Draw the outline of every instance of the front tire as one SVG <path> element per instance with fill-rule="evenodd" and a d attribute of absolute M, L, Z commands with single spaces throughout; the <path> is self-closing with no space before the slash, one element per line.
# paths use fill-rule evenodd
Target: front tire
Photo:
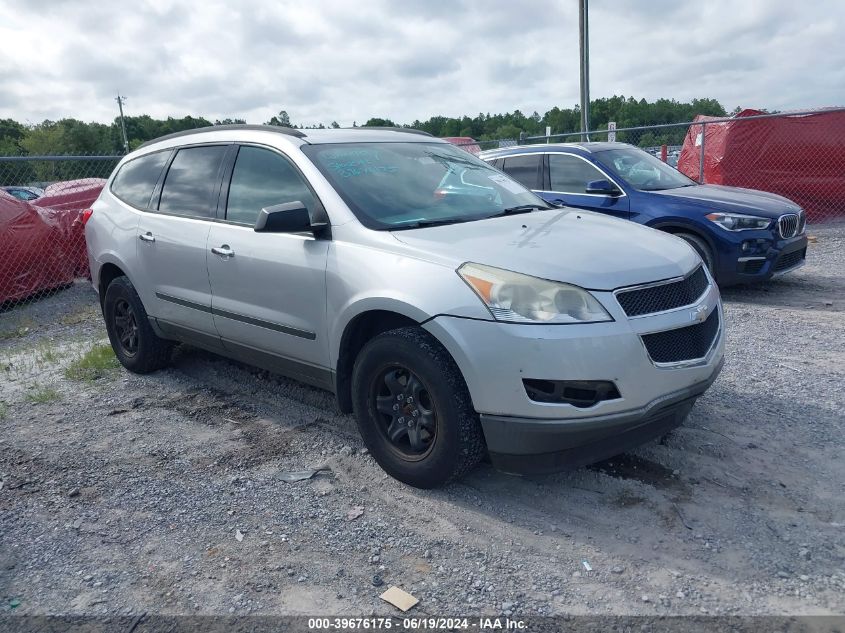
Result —
<path fill-rule="evenodd" d="M 687 242 L 698 254 L 707 268 L 712 277 L 716 279 L 715 262 L 712 250 L 705 240 L 691 233 L 679 232 L 674 235 L 680 238 Z"/>
<path fill-rule="evenodd" d="M 135 373 L 143 374 L 158 370 L 169 364 L 173 344 L 158 337 L 152 329 L 146 312 L 137 291 L 126 277 L 117 277 L 107 287 L 103 302 L 103 313 L 110 342 L 117 358 L 126 369 Z"/>
<path fill-rule="evenodd" d="M 437 487 L 459 478 L 476 466 L 486 453 L 481 427 L 460 371 L 446 350 L 431 335 L 416 326 L 386 332 L 370 340 L 357 356 L 352 375 L 352 399 L 359 430 L 366 446 L 382 468 L 396 479 L 419 488 Z"/>

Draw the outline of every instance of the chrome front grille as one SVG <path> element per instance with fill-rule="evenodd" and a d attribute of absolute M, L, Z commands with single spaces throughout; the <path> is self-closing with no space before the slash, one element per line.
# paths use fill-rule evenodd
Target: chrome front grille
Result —
<path fill-rule="evenodd" d="M 695 303 L 702 296 L 709 286 L 709 282 L 703 266 L 699 266 L 693 273 L 682 279 L 628 289 L 624 288 L 616 292 L 617 299 L 628 317 L 632 317 L 672 310 Z"/>
<path fill-rule="evenodd" d="M 720 328 L 719 309 L 714 309 L 704 322 L 685 327 L 643 335 L 642 340 L 652 361 L 657 364 L 687 363 L 703 360 L 716 341 Z"/>
<path fill-rule="evenodd" d="M 785 239 L 791 238 L 800 233 L 799 228 L 803 230 L 803 222 L 801 217 L 797 214 L 790 213 L 782 215 L 778 220 L 779 235 Z M 803 216 L 803 212 L 799 215 Z"/>

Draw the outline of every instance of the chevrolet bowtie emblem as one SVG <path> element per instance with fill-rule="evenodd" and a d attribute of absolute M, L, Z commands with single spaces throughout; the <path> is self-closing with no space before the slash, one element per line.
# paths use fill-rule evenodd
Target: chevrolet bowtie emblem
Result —
<path fill-rule="evenodd" d="M 691 320 L 696 322 L 701 323 L 705 321 L 707 317 L 707 305 L 701 305 L 691 312 L 690 315 Z"/>

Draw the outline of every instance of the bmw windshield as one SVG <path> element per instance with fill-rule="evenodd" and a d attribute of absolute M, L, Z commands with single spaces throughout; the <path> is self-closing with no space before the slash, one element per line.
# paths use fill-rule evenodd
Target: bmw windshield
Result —
<path fill-rule="evenodd" d="M 479 220 L 497 216 L 550 208 L 548 204 L 517 182 L 465 151 L 446 143 L 400 143 L 319 144 L 303 146 L 302 150 L 329 181 L 360 221 L 369 228 L 380 230 L 396 230 Z"/>
<path fill-rule="evenodd" d="M 633 147 L 628 147 L 600 152 L 596 154 L 598 159 L 632 187 L 644 191 L 654 191 L 672 189 L 694 185 L 697 183 L 649 153 Z"/>

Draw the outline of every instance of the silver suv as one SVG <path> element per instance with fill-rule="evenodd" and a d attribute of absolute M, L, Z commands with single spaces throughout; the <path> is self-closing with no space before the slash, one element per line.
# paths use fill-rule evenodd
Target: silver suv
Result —
<path fill-rule="evenodd" d="M 423 133 L 395 129 L 299 130 L 242 125 L 208 128 L 162 137 L 123 158 L 87 217 L 86 232 L 93 283 L 99 294 L 108 334 L 119 361 L 132 372 L 149 372 L 167 365 L 172 346 L 180 341 L 280 373 L 335 392 L 340 410 L 354 413 L 364 442 L 380 465 L 395 478 L 418 487 L 439 486 L 464 474 L 488 454 L 496 467 L 507 472 L 549 472 L 598 460 L 665 433 L 681 423 L 696 400 L 714 380 L 723 363 L 723 318 L 718 290 L 696 253 L 679 238 L 631 223 L 588 212 L 550 206 L 514 180 L 462 150 Z"/>

